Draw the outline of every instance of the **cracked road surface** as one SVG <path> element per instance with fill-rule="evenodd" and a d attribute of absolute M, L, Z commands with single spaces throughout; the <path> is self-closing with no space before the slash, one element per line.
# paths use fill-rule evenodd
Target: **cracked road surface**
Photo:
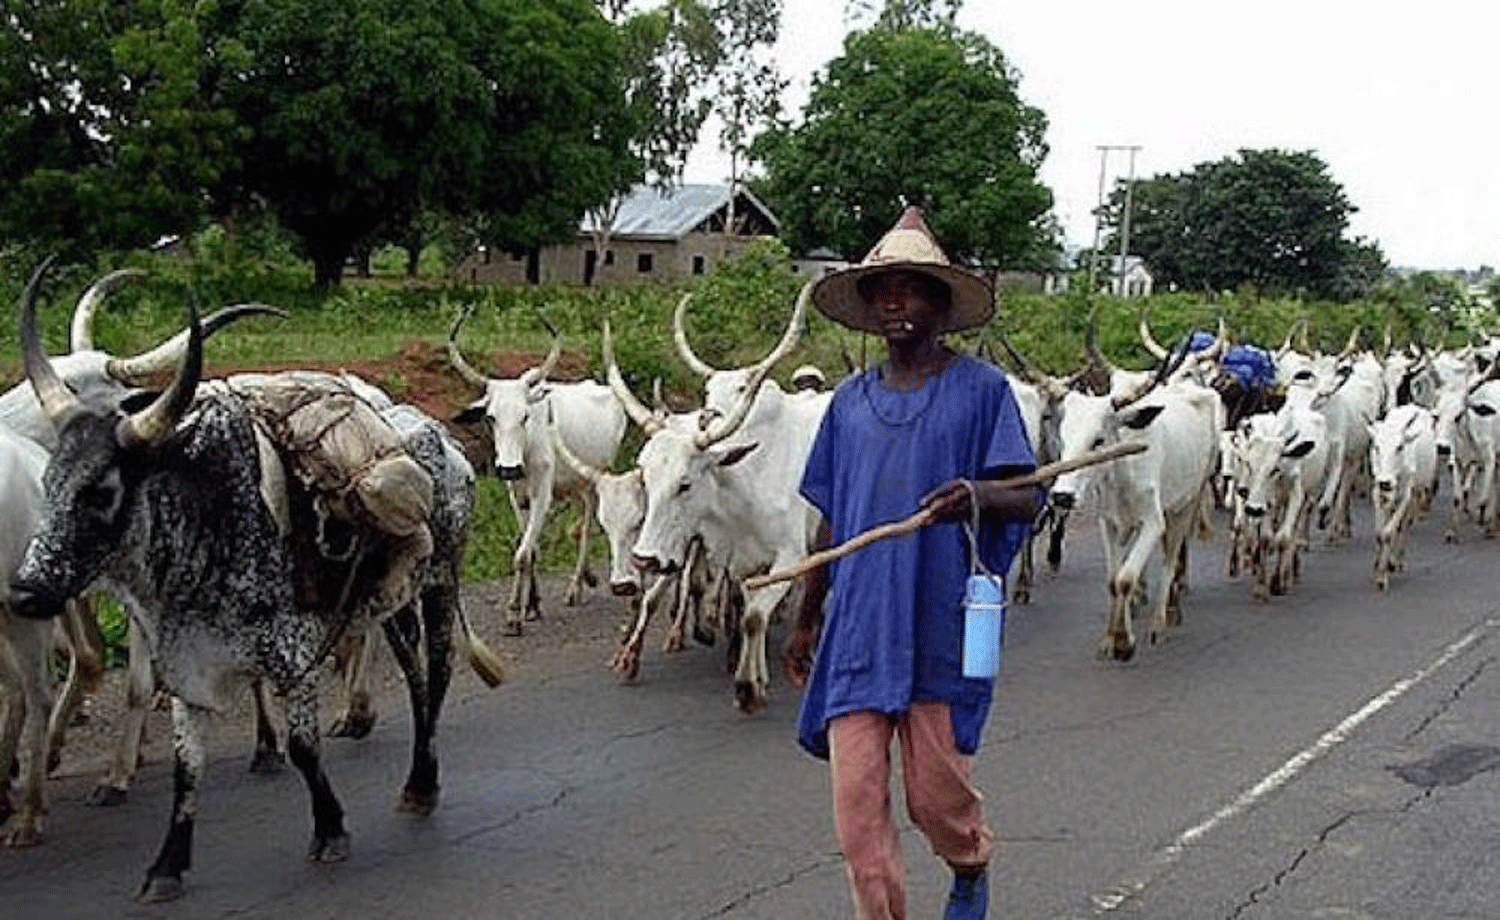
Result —
<path fill-rule="evenodd" d="M 1360 504 L 1354 541 L 1331 548 L 1316 534 L 1294 593 L 1255 604 L 1248 583 L 1225 578 L 1222 536 L 1195 544 L 1183 625 L 1123 666 L 1093 658 L 1107 603 L 1097 533 L 1076 515 L 1060 577 L 1039 582 L 1032 605 L 1011 610 L 1003 677 L 976 771 L 1000 845 L 992 873 L 993 916 L 1039 920 L 1126 917 L 1191 920 L 1287 918 L 1500 918 L 1500 771 L 1494 770 L 1500 712 L 1500 545 L 1468 529 L 1456 546 L 1440 542 L 1445 498 L 1412 537 L 1407 566 L 1384 595 L 1372 587 L 1369 511 Z M 798 694 L 777 679 L 767 711 L 748 719 L 735 711 L 722 646 L 660 653 L 661 624 L 654 624 L 637 683 L 622 687 L 607 668 L 621 605 L 597 593 L 582 608 L 562 609 L 550 584 L 545 618 L 519 639 L 498 639 L 500 585 L 472 590 L 467 609 L 508 660 L 510 682 L 489 692 L 467 671 L 458 677 L 441 725 L 442 803 L 429 820 L 394 813 L 410 739 L 403 697 L 388 683 L 371 737 L 325 741 L 326 769 L 348 812 L 353 856 L 341 865 L 308 865 L 301 860 L 310 829 L 306 792 L 293 770 L 270 778 L 247 773 L 251 728 L 238 716 L 223 719 L 215 738 L 184 901 L 144 909 L 130 900 L 165 831 L 170 790 L 164 715 L 153 715 L 150 757 L 125 806 L 103 810 L 82 804 L 102 764 L 103 746 L 74 746 L 48 788 L 52 806 L 41 847 L 0 853 L 0 917 L 15 918 L 553 918 L 676 920 L 849 917 L 841 862 L 832 836 L 826 767 L 798 753 L 792 739 Z M 947 875 L 906 824 L 910 916 L 937 916 Z"/>

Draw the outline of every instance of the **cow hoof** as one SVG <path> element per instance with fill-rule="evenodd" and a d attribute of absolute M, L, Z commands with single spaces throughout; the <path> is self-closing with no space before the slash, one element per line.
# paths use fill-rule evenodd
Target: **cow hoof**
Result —
<path fill-rule="evenodd" d="M 736 707 L 745 715 L 755 715 L 765 707 L 766 702 L 764 694 L 757 691 L 753 682 L 740 681 L 735 684 Z"/>
<path fill-rule="evenodd" d="M 46 768 L 46 774 L 49 778 L 56 772 L 61 765 L 62 757 L 60 750 L 53 750 L 48 753 Z"/>
<path fill-rule="evenodd" d="M 579 587 L 575 585 L 568 590 L 564 596 L 563 601 L 564 606 L 572 607 L 580 604 L 583 592 Z"/>
<path fill-rule="evenodd" d="M 542 613 L 540 608 L 528 608 L 524 615 L 524 619 L 529 622 L 534 622 L 542 620 Z"/>
<path fill-rule="evenodd" d="M 663 644 L 663 653 L 677 653 L 685 650 L 685 641 L 683 635 L 678 631 L 674 630 L 668 634 Z"/>
<path fill-rule="evenodd" d="M 619 650 L 611 664 L 620 682 L 627 683 L 633 681 L 638 677 L 640 665 L 640 657 L 638 652 L 632 648 L 624 647 Z"/>
<path fill-rule="evenodd" d="M 39 822 L 34 820 L 19 820 L 15 826 L 0 839 L 0 846 L 9 849 L 19 849 L 32 847 L 38 845 L 41 841 L 41 831 Z"/>
<path fill-rule="evenodd" d="M 512 620 L 504 623 L 502 627 L 501 634 L 507 637 L 521 637 L 523 633 L 522 623 L 518 620 Z"/>
<path fill-rule="evenodd" d="M 307 860 L 311 862 L 322 862 L 327 863 L 344 861 L 348 858 L 350 850 L 350 836 L 347 833 L 324 839 L 315 836 L 309 845 L 307 853 Z"/>
<path fill-rule="evenodd" d="M 184 886 L 181 876 L 160 876 L 158 877 L 148 877 L 137 896 L 137 901 L 144 903 L 159 903 L 180 899 L 184 893 Z"/>
<path fill-rule="evenodd" d="M 1443 539 L 1445 543 L 1457 543 L 1457 537 L 1455 532 L 1450 530 L 1450 531 L 1445 532 Z"/>
<path fill-rule="evenodd" d="M 436 789 L 427 792 L 417 792 L 408 788 L 403 790 L 396 807 L 398 813 L 422 817 L 430 816 L 437 807 L 440 792 Z"/>
<path fill-rule="evenodd" d="M 249 765 L 249 772 L 258 775 L 277 775 L 284 771 L 285 763 L 285 755 L 277 750 L 256 750 Z"/>
<path fill-rule="evenodd" d="M 128 789 L 105 784 L 100 784 L 95 787 L 85 800 L 86 805 L 100 807 L 113 807 L 125 804 L 128 797 Z"/>
<path fill-rule="evenodd" d="M 716 633 L 712 630 L 695 624 L 692 632 L 694 640 L 701 645 L 708 647 L 712 647 L 716 642 L 717 638 Z"/>
<path fill-rule="evenodd" d="M 362 739 L 370 734 L 377 719 L 376 714 L 372 713 L 349 713 L 337 719 L 330 728 L 328 733 L 330 737 L 345 737 L 357 739 Z"/>

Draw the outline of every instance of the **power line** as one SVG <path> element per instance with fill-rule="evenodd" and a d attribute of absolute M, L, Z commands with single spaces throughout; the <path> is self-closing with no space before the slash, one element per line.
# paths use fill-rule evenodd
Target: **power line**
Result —
<path fill-rule="evenodd" d="M 1125 264 L 1128 248 L 1136 154 L 1141 149 L 1141 145 L 1097 145 L 1096 149 L 1100 152 L 1100 167 L 1098 185 L 1098 199 L 1094 213 L 1095 219 L 1094 239 L 1091 253 L 1088 277 L 1089 292 L 1093 293 L 1095 288 L 1104 198 L 1107 159 L 1111 151 L 1125 151 L 1129 153 L 1128 176 L 1126 182 L 1126 196 L 1121 226 L 1121 244 L 1117 280 L 1118 291 L 1123 294 L 1124 290 Z"/>

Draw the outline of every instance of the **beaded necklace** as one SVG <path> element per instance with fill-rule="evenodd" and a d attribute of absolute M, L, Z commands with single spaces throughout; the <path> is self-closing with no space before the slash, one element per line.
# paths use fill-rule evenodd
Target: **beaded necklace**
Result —
<path fill-rule="evenodd" d="M 942 371 L 923 383 L 928 391 L 924 401 L 916 411 L 904 418 L 889 418 L 881 412 L 870 390 L 872 385 L 877 385 L 881 371 L 877 368 L 865 375 L 862 381 L 862 392 L 872 415 L 885 426 L 895 428 L 908 426 L 918 420 L 932 404 L 938 387 L 938 379 L 941 375 Z"/>

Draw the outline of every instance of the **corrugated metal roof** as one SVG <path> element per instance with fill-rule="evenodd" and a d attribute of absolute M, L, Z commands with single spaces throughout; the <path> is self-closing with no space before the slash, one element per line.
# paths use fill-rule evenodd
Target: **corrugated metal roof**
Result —
<path fill-rule="evenodd" d="M 649 237 L 679 239 L 726 205 L 729 200 L 729 186 L 713 184 L 685 184 L 663 191 L 647 185 L 638 185 L 622 203 L 611 232 L 618 236 Z M 740 193 L 752 203 L 774 224 L 779 223 L 773 214 L 750 192 L 742 189 Z M 591 217 L 585 217 L 579 228 L 585 233 L 594 227 Z"/>

